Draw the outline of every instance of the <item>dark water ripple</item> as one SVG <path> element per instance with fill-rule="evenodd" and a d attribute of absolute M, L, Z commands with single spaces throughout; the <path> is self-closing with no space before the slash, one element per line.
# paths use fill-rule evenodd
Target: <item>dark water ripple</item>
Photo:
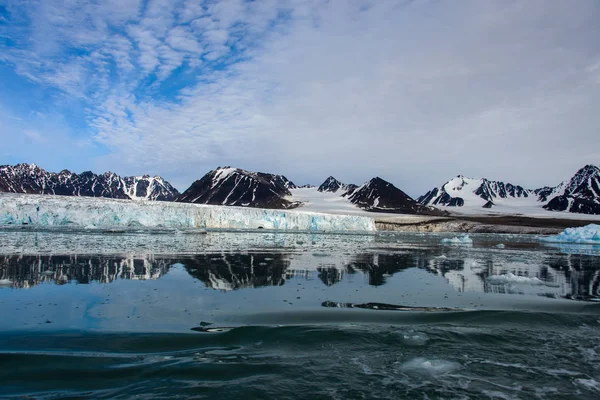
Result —
<path fill-rule="evenodd" d="M 473 235 L 473 246 L 448 246 L 441 244 L 442 235 L 326 235 L 243 232 L 212 232 L 203 236 L 177 232 L 169 234 L 97 234 L 58 232 L 0 232 L 0 398 L 58 398 L 359 399 L 600 399 L 600 252 L 590 247 L 546 247 L 533 237 L 502 235 Z"/>
<path fill-rule="evenodd" d="M 3 335 L 0 339 L 0 380 L 3 384 L 0 393 L 5 396 L 30 396 L 38 398 L 89 397 L 102 398 L 259 398 L 263 399 L 302 398 L 347 399 L 376 398 L 477 398 L 596 399 L 600 393 L 600 321 L 597 314 L 563 315 L 481 311 L 474 312 L 439 315 L 441 319 L 424 325 L 387 325 L 357 324 L 271 327 L 265 326 L 244 326 L 216 333 L 162 334 L 23 333 Z"/>

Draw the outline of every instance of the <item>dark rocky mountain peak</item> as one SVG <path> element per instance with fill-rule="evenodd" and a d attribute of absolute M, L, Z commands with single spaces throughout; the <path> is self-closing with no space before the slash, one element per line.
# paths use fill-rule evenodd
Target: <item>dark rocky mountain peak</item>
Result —
<path fill-rule="evenodd" d="M 359 186 L 352 184 L 346 184 L 341 182 L 332 176 L 330 176 L 316 189 L 320 192 L 330 192 L 335 193 L 342 189 L 345 195 L 350 191 L 351 191 Z"/>
<path fill-rule="evenodd" d="M 404 192 L 378 176 L 363 185 L 357 188 L 349 195 L 348 199 L 354 204 L 368 211 L 397 213 L 414 214 L 426 214 L 433 215 L 442 214 L 440 211 L 432 207 L 428 207 L 418 203 Z"/>
<path fill-rule="evenodd" d="M 318 188 L 317 190 L 320 192 L 336 192 L 341 188 L 343 184 L 335 178 L 333 176 L 329 176 Z"/>
<path fill-rule="evenodd" d="M 550 199 L 544 208 L 553 211 L 567 211 L 576 213 L 591 214 L 600 214 L 600 169 L 593 165 L 587 165 L 582 168 L 566 183 L 562 183 L 554 188 L 541 188 L 536 191 L 540 199 L 543 195 Z"/>
<path fill-rule="evenodd" d="M 300 203 L 288 201 L 285 197 L 291 195 L 289 189 L 296 188 L 294 184 L 284 176 L 259 172 L 254 172 L 232 167 L 220 167 L 207 173 L 200 179 L 196 181 L 178 197 L 176 201 L 204 204 L 284 209 L 297 207 Z"/>

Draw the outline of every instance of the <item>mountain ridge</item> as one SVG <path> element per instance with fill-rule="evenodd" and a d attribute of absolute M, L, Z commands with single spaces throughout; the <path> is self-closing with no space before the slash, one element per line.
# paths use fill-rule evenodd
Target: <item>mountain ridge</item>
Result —
<path fill-rule="evenodd" d="M 568 181 L 564 181 L 555 186 L 547 186 L 535 189 L 527 189 L 519 185 L 489 180 L 485 178 L 475 179 L 459 175 L 449 180 L 440 187 L 435 187 L 423 195 L 418 197 L 417 201 L 422 204 L 449 207 L 476 206 L 486 208 L 493 208 L 497 202 L 502 200 L 531 199 L 531 203 L 550 211 L 568 211 L 573 213 L 594 214 L 600 214 L 600 169 L 594 165 L 588 164 L 577 171 Z"/>
<path fill-rule="evenodd" d="M 148 175 L 122 177 L 112 172 L 108 171 L 98 175 L 90 171 L 85 171 L 80 174 L 74 173 L 65 169 L 57 173 L 47 171 L 34 164 L 21 163 L 14 165 L 0 165 L 0 192 L 59 195 L 68 196 L 101 197 L 121 199 L 142 200 L 171 201 L 180 193 L 160 176 L 152 177 Z"/>
<path fill-rule="evenodd" d="M 254 172 L 228 166 L 218 168 L 207 173 L 201 178 L 195 182 L 179 196 L 174 200 L 178 202 L 232 206 L 285 209 L 298 207 L 300 203 L 287 200 L 284 196 L 291 196 L 290 189 L 296 188 L 295 184 L 284 176 L 280 175 L 258 172 Z"/>

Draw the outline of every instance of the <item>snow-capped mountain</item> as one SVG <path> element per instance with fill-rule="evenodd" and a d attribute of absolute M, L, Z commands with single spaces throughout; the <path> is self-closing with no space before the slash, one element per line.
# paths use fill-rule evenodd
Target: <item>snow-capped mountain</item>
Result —
<path fill-rule="evenodd" d="M 542 197 L 550 199 L 544 208 L 551 211 L 567 211 L 575 213 L 592 214 L 600 214 L 600 169 L 593 165 L 586 165 L 577 172 L 568 182 L 564 182 L 553 188 L 546 188 L 535 190 L 541 200 Z"/>
<path fill-rule="evenodd" d="M 339 190 L 346 192 L 351 191 L 357 188 L 359 186 L 352 184 L 345 184 L 339 181 L 332 176 L 329 176 L 318 188 L 318 192 L 330 192 L 335 193 Z"/>
<path fill-rule="evenodd" d="M 196 181 L 175 200 L 179 202 L 250 207 L 286 209 L 297 207 L 300 203 L 288 201 L 284 196 L 291 196 L 290 189 L 297 187 L 284 176 L 266 173 L 246 171 L 242 169 L 229 167 L 220 167 L 209 172 L 200 179 Z"/>
<path fill-rule="evenodd" d="M 520 186 L 498 181 L 491 181 L 484 178 L 480 179 L 467 178 L 460 175 L 452 179 L 439 188 L 434 188 L 417 199 L 420 204 L 451 207 L 460 207 L 465 206 L 474 207 L 493 208 L 499 203 L 505 205 L 537 207 L 552 211 L 566 211 L 574 213 L 593 214 L 600 214 L 600 169 L 592 165 L 587 165 L 579 170 L 569 181 L 562 182 L 554 187 L 544 187 L 533 190 L 524 188 Z"/>
<path fill-rule="evenodd" d="M 435 208 L 420 204 L 405 193 L 390 183 L 378 177 L 375 177 L 363 185 L 348 193 L 350 202 L 368 211 L 397 213 L 412 214 L 423 214 L 436 215 L 443 213 Z"/>
<path fill-rule="evenodd" d="M 499 181 L 492 181 L 484 178 L 480 179 L 476 179 L 468 178 L 460 175 L 447 182 L 440 188 L 434 188 L 416 200 L 424 205 L 459 207 L 466 205 L 475 205 L 481 207 L 489 208 L 493 207 L 497 199 L 518 198 L 528 198 L 535 195 L 532 190 L 526 189 L 521 186 Z"/>
<path fill-rule="evenodd" d="M 14 166 L 6 165 L 0 167 L 0 192 L 24 193 L 33 194 L 46 194 L 70 196 L 103 197 L 121 199 L 171 201 L 180 193 L 160 176 L 151 177 L 147 175 L 141 176 L 123 177 L 111 172 L 106 172 L 98 176 L 90 171 L 79 174 L 64 170 L 59 173 L 48 172 L 34 164 L 18 164 Z"/>

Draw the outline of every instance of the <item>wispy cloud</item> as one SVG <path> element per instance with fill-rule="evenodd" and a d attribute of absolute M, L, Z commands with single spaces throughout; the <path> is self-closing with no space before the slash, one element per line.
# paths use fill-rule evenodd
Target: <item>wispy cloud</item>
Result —
<path fill-rule="evenodd" d="M 568 175 L 600 145 L 597 129 L 600 119 L 594 105 L 600 104 L 597 64 L 600 53 L 600 7 L 595 1 L 463 1 L 305 1 L 301 0 L 231 1 L 33 1 L 26 3 L 9 0 L 0 35 L 11 39 L 0 48 L 0 61 L 28 80 L 57 90 L 84 103 L 89 137 L 110 151 L 95 161 L 98 168 L 128 173 L 162 173 L 182 187 L 216 165 L 233 164 L 248 168 L 280 171 L 299 181 L 317 181 L 330 173 L 355 183 L 379 174 L 415 194 L 458 173 L 513 180 L 527 185 L 550 184 L 547 177 Z"/>

